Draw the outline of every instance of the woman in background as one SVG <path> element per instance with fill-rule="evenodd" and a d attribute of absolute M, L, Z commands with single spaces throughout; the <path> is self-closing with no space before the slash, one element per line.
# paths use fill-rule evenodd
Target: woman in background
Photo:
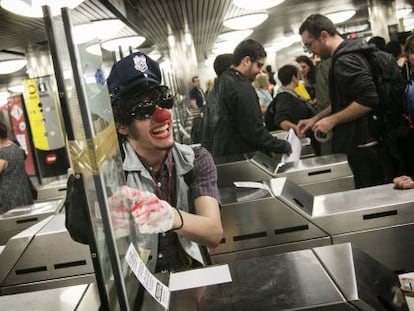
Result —
<path fill-rule="evenodd" d="M 33 204 L 33 198 L 28 176 L 25 170 L 25 155 L 21 148 L 8 138 L 8 131 L 6 125 L 0 121 L 0 215 L 13 208 L 26 205 Z"/>
<path fill-rule="evenodd" d="M 259 101 L 261 109 L 263 116 L 267 108 L 273 99 L 270 92 L 269 91 L 269 78 L 267 74 L 265 73 L 260 73 L 256 75 L 255 79 L 252 84 L 256 91 Z"/>
<path fill-rule="evenodd" d="M 296 62 L 298 63 L 302 80 L 307 92 L 308 93 L 310 98 L 309 99 L 301 94 L 298 94 L 302 97 L 308 100 L 313 104 L 315 104 L 316 98 L 316 93 L 315 89 L 316 85 L 315 76 L 315 67 L 313 62 L 312 59 L 305 55 L 301 55 L 296 58 Z"/>

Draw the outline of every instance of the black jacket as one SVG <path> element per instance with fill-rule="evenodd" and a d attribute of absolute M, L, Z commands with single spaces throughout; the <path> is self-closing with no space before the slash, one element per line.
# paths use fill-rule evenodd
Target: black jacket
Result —
<path fill-rule="evenodd" d="M 230 68 L 225 71 L 219 78 L 218 94 L 219 102 L 219 117 L 214 137 L 212 152 L 215 157 L 259 151 L 266 153 L 286 153 L 290 151 L 290 146 L 288 142 L 278 139 L 270 134 L 265 127 L 260 109 L 258 98 L 250 80 L 234 69 Z"/>
<path fill-rule="evenodd" d="M 354 101 L 362 105 L 374 108 L 378 105 L 378 97 L 376 88 L 369 63 L 365 56 L 360 51 L 363 49 L 372 49 L 373 47 L 365 45 L 359 40 L 344 40 L 338 47 L 332 58 L 332 63 L 329 75 L 329 89 L 332 113 L 335 113 L 344 109 Z M 376 135 L 373 131 L 372 117 L 371 113 L 351 121 L 337 125 L 333 130 L 333 136 L 332 147 L 334 152 L 339 152 L 350 153 L 359 145 L 364 144 Z"/>

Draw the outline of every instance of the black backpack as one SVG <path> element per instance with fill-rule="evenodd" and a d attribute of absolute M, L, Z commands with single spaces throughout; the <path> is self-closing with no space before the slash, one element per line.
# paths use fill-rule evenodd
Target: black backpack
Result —
<path fill-rule="evenodd" d="M 379 100 L 379 106 L 371 113 L 371 127 L 374 135 L 381 143 L 381 155 L 385 170 L 384 172 L 386 181 L 391 182 L 394 177 L 405 174 L 407 166 L 407 152 L 403 147 L 413 132 L 413 124 L 409 117 L 406 96 L 406 82 L 401 72 L 393 55 L 389 53 L 376 49 L 362 49 L 357 51 L 349 51 L 353 53 L 361 53 L 367 60 L 371 69 Z"/>
<path fill-rule="evenodd" d="M 385 140 L 391 137 L 397 138 L 406 135 L 410 128 L 410 124 L 407 121 L 407 105 L 405 93 L 406 84 L 394 56 L 392 54 L 376 49 L 362 49 L 358 51 L 350 51 L 350 53 L 361 53 L 367 60 L 371 68 L 374 82 L 376 87 L 379 100 L 379 105 L 373 112 L 372 117 L 374 128 L 379 140 Z"/>

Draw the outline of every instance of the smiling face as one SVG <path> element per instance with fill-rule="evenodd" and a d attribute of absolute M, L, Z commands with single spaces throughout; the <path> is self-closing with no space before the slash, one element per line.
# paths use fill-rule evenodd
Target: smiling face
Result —
<path fill-rule="evenodd" d="M 162 156 L 173 146 L 173 137 L 172 114 L 170 109 L 160 107 L 156 104 L 154 112 L 148 113 L 147 109 L 144 114 L 140 109 L 133 110 L 135 114 L 134 118 L 129 125 L 122 125 L 118 127 L 118 132 L 125 136 L 128 141 L 139 155 L 149 160 L 155 157 Z M 159 96 L 151 96 L 152 94 L 135 99 L 135 102 L 140 103 L 155 103 L 159 102 Z"/>
<path fill-rule="evenodd" d="M 134 120 L 131 125 L 128 126 L 128 130 L 127 139 L 133 146 L 136 152 L 144 157 L 148 154 L 156 152 L 169 150 L 173 146 L 172 123 L 172 115 L 170 110 L 157 107 L 151 118 L 143 120 Z"/>

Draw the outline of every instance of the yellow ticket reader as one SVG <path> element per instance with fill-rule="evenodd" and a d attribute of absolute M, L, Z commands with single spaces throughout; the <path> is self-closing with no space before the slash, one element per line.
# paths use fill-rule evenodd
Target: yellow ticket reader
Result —
<path fill-rule="evenodd" d="M 59 112 L 57 108 L 58 103 L 57 92 L 53 86 L 52 75 L 45 76 L 34 78 L 24 80 L 24 92 L 25 104 L 34 146 L 34 155 L 37 171 L 41 182 L 46 178 L 51 178 L 66 174 L 69 165 L 62 125 Z"/>

